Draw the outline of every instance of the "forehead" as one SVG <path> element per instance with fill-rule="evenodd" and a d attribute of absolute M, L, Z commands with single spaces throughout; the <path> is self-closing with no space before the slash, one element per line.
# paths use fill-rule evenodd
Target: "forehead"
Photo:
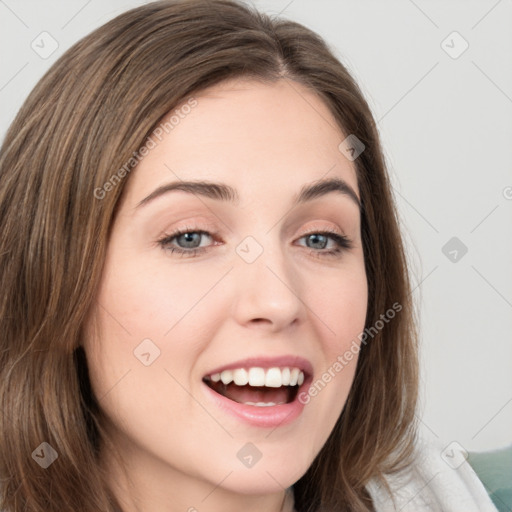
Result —
<path fill-rule="evenodd" d="M 153 187 L 178 179 L 213 180 L 229 183 L 240 191 L 241 196 L 262 193 L 267 195 L 294 194 L 298 185 L 320 179 L 338 177 L 343 179 L 357 192 L 357 179 L 354 164 L 343 156 L 338 147 L 345 137 L 326 104 L 312 91 L 304 86 L 286 79 L 268 83 L 245 79 L 225 81 L 193 96 L 192 107 L 183 108 L 185 102 L 166 114 L 160 125 L 159 137 L 152 136 L 156 144 L 142 160 L 134 171 L 127 191 L 134 201 L 150 193 Z"/>

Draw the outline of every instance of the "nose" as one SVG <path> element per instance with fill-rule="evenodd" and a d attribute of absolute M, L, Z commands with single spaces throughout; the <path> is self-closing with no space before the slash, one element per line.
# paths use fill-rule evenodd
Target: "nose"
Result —
<path fill-rule="evenodd" d="M 237 260 L 233 271 L 236 290 L 234 308 L 234 315 L 239 324 L 246 326 L 256 326 L 260 328 L 265 328 L 273 332 L 281 330 L 293 324 L 298 324 L 304 314 L 305 305 L 302 296 L 302 286 L 301 277 L 287 257 L 284 250 L 277 241 L 267 241 L 261 245 L 261 254 L 253 261 L 237 256 Z"/>

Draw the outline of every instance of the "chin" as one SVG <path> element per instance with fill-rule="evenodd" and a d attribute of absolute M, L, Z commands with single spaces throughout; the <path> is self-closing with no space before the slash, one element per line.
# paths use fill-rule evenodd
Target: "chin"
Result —
<path fill-rule="evenodd" d="M 282 465 L 271 464 L 259 469 L 255 467 L 248 469 L 243 468 L 235 470 L 223 483 L 223 487 L 237 493 L 250 495 L 255 494 L 267 494 L 278 493 L 291 486 L 301 478 L 308 468 L 306 467 L 300 469 L 291 467 L 287 470 L 284 470 Z"/>

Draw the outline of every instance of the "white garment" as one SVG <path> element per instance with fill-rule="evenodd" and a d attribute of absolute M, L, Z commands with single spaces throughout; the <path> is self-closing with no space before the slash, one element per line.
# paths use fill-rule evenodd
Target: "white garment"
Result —
<path fill-rule="evenodd" d="M 483 485 L 474 471 L 466 460 L 466 456 L 456 443 L 442 445 L 437 441 L 428 440 L 420 437 L 416 446 L 416 453 L 413 464 L 408 468 L 399 473 L 385 477 L 393 492 L 392 498 L 376 482 L 372 481 L 367 485 L 367 490 L 371 495 L 376 512 L 498 512 Z M 281 512 L 295 512 L 292 488 L 288 488 Z"/>
<path fill-rule="evenodd" d="M 367 487 L 373 500 L 376 512 L 498 512 L 482 483 L 466 459 L 467 455 L 463 451 L 458 443 L 449 443 L 443 444 L 438 441 L 427 440 L 420 437 L 416 446 L 416 455 L 412 466 L 400 474 L 386 477 L 393 491 L 394 504 L 387 493 L 372 481 Z"/>

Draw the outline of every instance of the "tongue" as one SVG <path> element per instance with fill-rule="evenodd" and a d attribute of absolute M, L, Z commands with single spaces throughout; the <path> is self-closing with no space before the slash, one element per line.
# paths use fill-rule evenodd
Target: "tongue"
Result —
<path fill-rule="evenodd" d="M 263 402 L 267 403 L 272 402 L 277 404 L 290 402 L 290 389 L 286 386 L 281 386 L 280 388 L 258 387 L 253 387 L 248 385 L 244 386 L 239 386 L 233 383 L 228 384 L 227 386 L 219 382 L 220 386 L 213 388 L 218 392 L 224 396 L 234 401 L 241 403 L 253 402 L 254 403 Z"/>

